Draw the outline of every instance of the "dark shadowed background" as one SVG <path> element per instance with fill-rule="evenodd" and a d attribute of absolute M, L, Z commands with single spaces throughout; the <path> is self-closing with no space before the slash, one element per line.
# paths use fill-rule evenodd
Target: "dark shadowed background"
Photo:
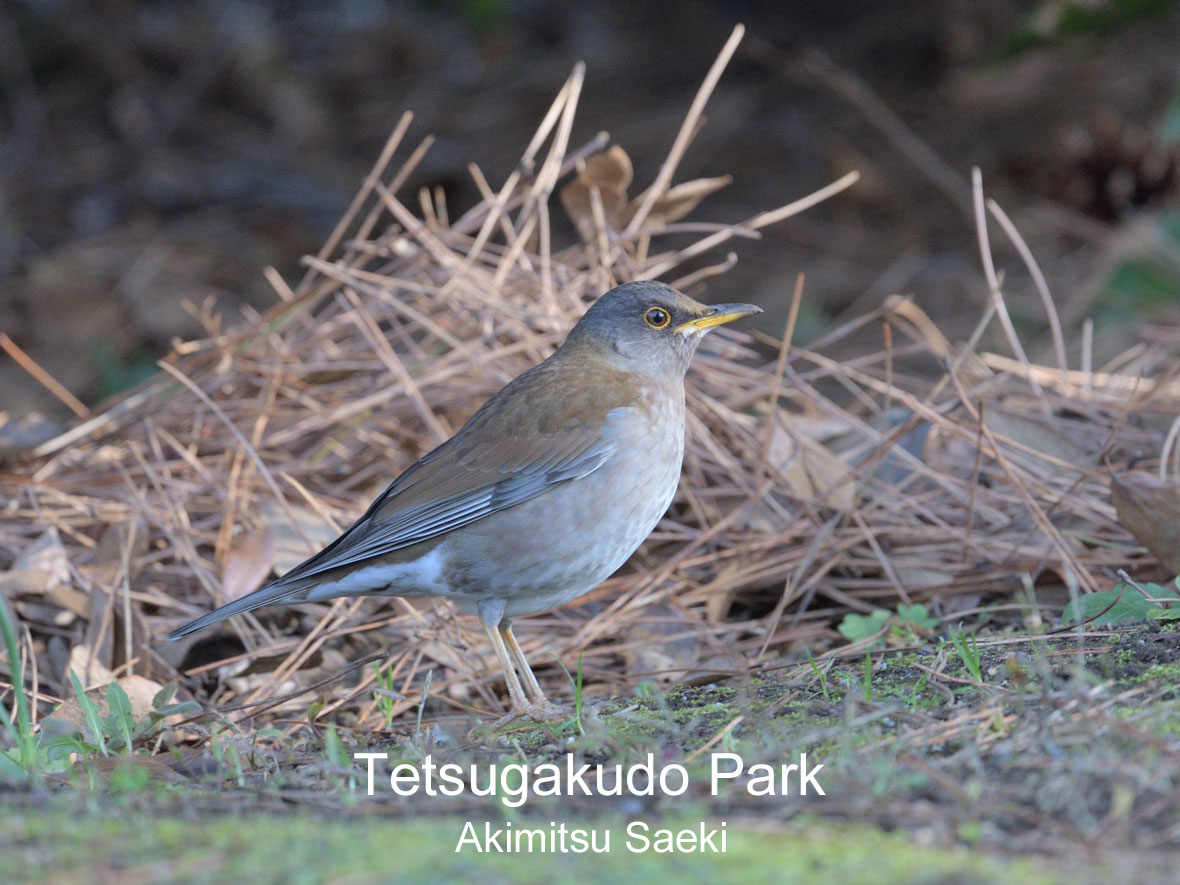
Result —
<path fill-rule="evenodd" d="M 709 220 L 737 221 L 799 197 L 854 168 L 863 174 L 854 190 L 737 246 L 738 266 L 710 283 L 709 298 L 762 303 L 765 329 L 779 331 L 796 274 L 808 276 L 800 339 L 898 292 L 911 293 L 950 337 L 968 333 L 986 296 L 969 212 L 969 169 L 981 166 L 986 188 L 1013 216 L 1044 268 L 1068 328 L 1090 314 L 1101 319 L 1098 355 L 1125 347 L 1136 323 L 1173 313 L 1180 277 L 1180 225 L 1176 225 L 1180 5 L 1170 0 L 850 2 L 634 4 L 470 0 L 450 3 L 300 0 L 83 4 L 29 1 L 0 6 L 0 329 L 88 405 L 141 379 L 175 339 L 199 335 L 202 303 L 231 322 L 275 298 L 261 271 L 270 264 L 289 280 L 298 278 L 300 256 L 321 245 L 403 110 L 415 111 L 411 142 L 431 133 L 438 139 L 404 194 L 441 185 L 453 218 L 478 198 L 466 165 L 475 161 L 494 185 L 508 173 L 576 60 L 585 60 L 588 73 L 572 142 L 582 145 L 603 129 L 634 158 L 638 190 L 653 178 L 701 79 L 735 21 L 745 22 L 748 36 L 708 107 L 708 122 L 690 149 L 677 178 L 731 174 L 734 182 L 696 212 Z M 0 353 L 0 423 L 36 411 L 65 422 L 67 410 L 8 357 Z M 1025 271 L 993 230 L 1016 318 L 1034 343 L 1045 320 Z"/>

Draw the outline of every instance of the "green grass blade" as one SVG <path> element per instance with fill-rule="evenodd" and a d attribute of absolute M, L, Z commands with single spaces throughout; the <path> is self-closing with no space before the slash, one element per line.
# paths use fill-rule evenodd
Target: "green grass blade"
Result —
<path fill-rule="evenodd" d="M 0 632 L 3 636 L 9 659 L 16 704 L 16 725 L 14 729 L 10 718 L 5 710 L 5 727 L 19 751 L 19 763 L 29 777 L 36 776 L 36 749 L 28 701 L 24 689 L 23 674 L 21 670 L 19 648 L 14 616 L 8 606 L 5 597 L 0 593 Z"/>

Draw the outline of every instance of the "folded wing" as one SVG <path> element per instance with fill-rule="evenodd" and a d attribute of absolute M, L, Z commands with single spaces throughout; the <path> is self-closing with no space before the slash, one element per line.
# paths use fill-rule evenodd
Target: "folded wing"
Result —
<path fill-rule="evenodd" d="M 331 572 L 412 546 L 538 496 L 551 487 L 586 476 L 601 467 L 614 452 L 614 443 L 601 431 L 573 430 L 525 438 L 507 437 L 473 446 L 461 434 L 439 447 L 407 470 L 373 503 L 365 514 L 336 540 L 274 582 L 199 618 L 168 634 L 173 640 L 228 617 L 282 601 L 300 601 L 303 592 L 326 580 Z"/>
<path fill-rule="evenodd" d="M 608 460 L 615 447 L 599 433 L 571 432 L 524 440 L 510 438 L 477 448 L 467 448 L 458 440 L 452 440 L 402 474 L 338 540 L 283 577 L 304 578 L 351 565 L 419 543 L 535 497 L 555 485 L 581 478 L 597 469 Z"/>

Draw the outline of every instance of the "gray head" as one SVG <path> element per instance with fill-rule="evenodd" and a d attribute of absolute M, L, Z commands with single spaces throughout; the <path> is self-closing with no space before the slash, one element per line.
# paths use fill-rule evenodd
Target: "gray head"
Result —
<path fill-rule="evenodd" d="M 593 347 L 629 370 L 658 374 L 674 373 L 682 377 L 700 341 L 709 330 L 742 317 L 761 312 L 760 308 L 747 304 L 704 305 L 664 284 L 651 281 L 625 283 L 605 293 L 584 315 L 567 338 L 567 345 Z"/>

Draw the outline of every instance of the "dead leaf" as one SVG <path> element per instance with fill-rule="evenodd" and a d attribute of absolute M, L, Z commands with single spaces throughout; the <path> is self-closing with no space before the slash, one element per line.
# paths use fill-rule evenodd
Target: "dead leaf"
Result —
<path fill-rule="evenodd" d="M 732 176 L 698 179 L 670 187 L 667 191 L 656 200 L 649 213 L 647 223 L 658 226 L 674 223 L 687 215 L 707 196 L 729 185 L 732 181 Z M 633 199 L 628 209 L 627 221 L 642 203 L 647 191 Z"/>
<path fill-rule="evenodd" d="M 737 591 L 737 583 L 730 577 L 742 570 L 745 566 L 734 563 L 725 565 L 718 569 L 712 583 L 724 589 L 716 590 L 707 597 L 706 604 L 706 616 L 707 620 L 714 623 L 723 621 L 728 615 Z"/>
<path fill-rule="evenodd" d="M 579 175 L 560 190 L 559 196 L 563 207 L 575 225 L 581 238 L 588 243 L 597 236 L 597 225 L 594 218 L 591 191 L 597 190 L 602 204 L 604 220 L 609 228 L 621 228 L 628 205 L 627 190 L 633 179 L 633 168 L 630 158 L 620 146 L 614 144 L 606 151 L 589 157 Z"/>
<path fill-rule="evenodd" d="M 966 612 L 975 609 L 981 605 L 983 597 L 983 593 L 965 593 L 942 598 L 942 614 L 948 617 L 962 612 Z"/>
<path fill-rule="evenodd" d="M 286 508 L 271 499 L 261 507 L 261 522 L 267 526 L 272 536 L 273 550 L 273 568 L 280 574 L 285 573 L 324 547 L 337 537 L 338 532 L 311 508 L 291 504 Z"/>
<path fill-rule="evenodd" d="M 274 646 L 270 653 L 230 658 L 229 662 L 217 667 L 216 672 L 219 679 L 228 680 L 233 678 L 262 676 L 266 677 L 289 662 L 291 653 L 295 647 L 294 643 L 284 641 Z M 189 661 L 196 666 L 223 660 L 227 657 L 226 646 L 212 638 L 204 647 L 195 644 Z M 299 665 L 299 671 L 313 670 L 321 667 L 323 660 L 323 654 L 321 650 L 316 650 L 304 658 Z"/>
<path fill-rule="evenodd" d="M 17 556 L 12 566 L 12 571 L 33 571 L 44 572 L 51 575 L 58 584 L 69 580 L 69 565 L 67 555 L 56 527 L 50 526 L 36 541 Z"/>
<path fill-rule="evenodd" d="M 748 659 L 736 649 L 730 648 L 717 653 L 703 659 L 685 681 L 691 685 L 702 685 L 722 679 L 733 677 L 736 674 L 744 674 L 749 672 L 750 666 Z"/>
<path fill-rule="evenodd" d="M 692 623 L 679 609 L 665 603 L 658 603 L 649 607 L 643 616 L 625 628 L 622 638 L 627 672 L 642 679 L 680 681 L 696 670 L 706 650 L 703 641 L 690 630 L 701 625 Z"/>
<path fill-rule="evenodd" d="M 98 585 L 108 586 L 115 582 L 122 572 L 124 559 L 131 565 L 148 553 L 150 533 L 142 519 L 137 519 L 109 525 L 103 531 L 98 544 L 89 561 L 79 569 L 90 580 Z"/>
<path fill-rule="evenodd" d="M 453 646 L 446 642 L 442 642 L 432 639 L 428 639 L 420 644 L 420 652 L 422 656 L 442 666 L 461 672 L 466 672 L 470 671 L 470 665 L 466 663 L 464 655 Z"/>
<path fill-rule="evenodd" d="M 632 219 L 645 199 L 647 191 L 628 201 L 627 191 L 633 180 L 633 164 L 621 146 L 614 145 L 606 151 L 590 156 L 578 176 L 562 188 L 559 195 L 563 206 L 585 242 L 591 242 L 598 234 L 598 225 L 594 216 L 592 191 L 596 191 L 601 202 L 606 228 L 620 229 Z M 731 175 L 713 178 L 702 178 L 672 186 L 654 201 L 646 222 L 657 226 L 673 223 L 690 213 L 704 198 L 731 183 Z"/>
<path fill-rule="evenodd" d="M 893 563 L 894 572 L 902 586 L 908 589 L 942 587 L 948 585 L 953 579 L 954 575 L 946 571 L 917 566 L 909 566 Z"/>
<path fill-rule="evenodd" d="M 91 650 L 88 646 L 80 644 L 72 647 L 69 656 L 68 669 L 74 672 L 83 686 L 86 690 L 112 682 L 115 678 L 113 672 L 101 661 L 97 655 L 92 655 Z M 66 673 L 64 682 L 69 683 L 69 677 Z"/>
<path fill-rule="evenodd" d="M 914 463 L 928 460 L 928 445 L 931 435 L 932 425 L 926 421 L 919 421 L 899 438 L 894 443 L 880 460 L 874 472 L 875 478 L 888 485 L 899 485 L 911 476 Z M 892 429 L 911 420 L 914 415 L 909 409 L 892 409 L 889 413 L 889 428 Z"/>
<path fill-rule="evenodd" d="M 1111 498 L 1116 510 L 1118 523 L 1143 544 L 1170 574 L 1180 573 L 1180 490 L 1145 471 L 1134 471 L 1111 477 Z"/>
<path fill-rule="evenodd" d="M 849 481 L 849 467 L 821 443 L 806 436 L 796 436 L 788 431 L 777 421 L 772 431 L 768 452 L 768 464 L 779 473 L 794 497 L 804 500 L 823 499 L 828 505 L 841 510 L 851 509 L 853 505 L 853 483 Z"/>
<path fill-rule="evenodd" d="M 104 717 L 109 714 L 107 695 L 108 686 L 112 681 L 117 683 L 126 693 L 130 702 L 132 718 L 134 722 L 141 722 L 154 709 L 153 699 L 164 686 L 138 675 L 127 675 L 116 680 L 108 680 L 85 691 L 86 696 L 96 704 L 100 715 Z M 51 716 L 65 721 L 84 731 L 86 726 L 85 717 L 77 696 L 71 696 L 52 712 Z"/>
<path fill-rule="evenodd" d="M 633 164 L 622 146 L 614 145 L 604 152 L 594 155 L 587 159 L 584 169 L 579 178 L 584 184 L 598 187 L 603 190 L 625 195 L 633 179 Z"/>
<path fill-rule="evenodd" d="M 792 433 L 796 436 L 802 436 L 822 442 L 829 442 L 855 432 L 856 426 L 853 422 L 841 416 L 798 414 L 792 414 L 789 419 Z"/>
<path fill-rule="evenodd" d="M 65 432 L 66 427 L 60 423 L 35 412 L 30 413 L 14 419 L 5 411 L 0 411 L 0 459 L 7 455 L 30 450 Z"/>
<path fill-rule="evenodd" d="M 72 587 L 62 584 L 50 588 L 47 595 L 49 600 L 55 605 L 64 610 L 61 614 L 72 616 L 63 622 L 55 618 L 55 623 L 62 627 L 73 621 L 73 616 L 88 618 L 91 608 L 90 597 L 85 593 Z"/>
<path fill-rule="evenodd" d="M 69 560 L 56 527 L 50 526 L 41 536 L 18 555 L 9 570 L 0 576 L 0 589 L 10 595 L 25 594 L 31 595 L 47 593 L 54 587 L 69 583 L 70 579 Z"/>
<path fill-rule="evenodd" d="M 962 344 L 952 345 L 930 317 L 914 303 L 911 296 L 891 295 L 885 299 L 884 305 L 890 322 L 913 340 L 924 344 L 935 354 L 944 359 L 957 358 L 961 360 L 958 372 L 965 386 L 969 388 L 982 383 L 994 375 L 975 351 L 969 352 L 961 357 Z"/>
<path fill-rule="evenodd" d="M 107 757 L 98 757 L 91 759 L 90 763 L 100 775 L 108 774 L 116 769 L 130 766 L 144 769 L 148 772 L 149 778 L 155 781 L 163 781 L 170 784 L 191 784 L 190 780 L 173 769 L 172 765 L 178 762 L 172 755 L 154 757 L 135 755 L 128 756 L 120 753 Z M 179 721 L 180 717 L 169 717 L 169 721 L 175 719 Z"/>
<path fill-rule="evenodd" d="M 992 433 L 1021 444 L 1026 447 L 1079 467 L 1091 467 L 1095 464 L 1094 453 L 1078 441 L 1084 440 L 1086 428 L 1077 426 L 1079 422 L 1067 422 L 1063 419 L 1056 419 L 1052 425 L 1045 419 L 989 409 L 984 411 L 984 424 Z M 1014 460 L 1033 464 L 1046 471 L 1055 472 L 1060 469 L 1056 464 L 1024 451 L 1019 451 L 1006 447 L 1005 455 Z"/>
<path fill-rule="evenodd" d="M 272 532 L 268 527 L 243 534 L 234 541 L 226 556 L 222 571 L 222 584 L 225 601 L 229 603 L 261 587 L 275 565 L 275 540 Z"/>

